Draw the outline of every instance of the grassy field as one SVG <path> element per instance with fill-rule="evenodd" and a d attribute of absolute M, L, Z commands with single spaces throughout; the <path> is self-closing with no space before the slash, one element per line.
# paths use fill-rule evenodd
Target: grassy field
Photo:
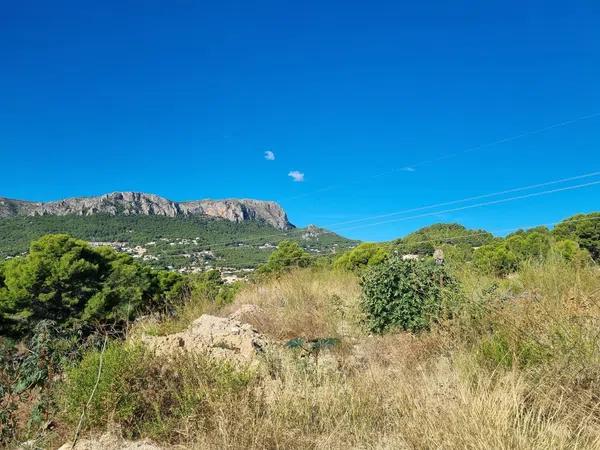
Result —
<path fill-rule="evenodd" d="M 302 269 L 256 284 L 248 284 L 238 292 L 233 303 L 219 308 L 198 298 L 190 298 L 175 316 L 160 325 L 168 332 L 180 330 L 204 311 L 224 316 L 246 304 L 258 305 L 261 312 L 247 319 L 261 332 L 280 344 L 292 338 L 315 339 L 336 337 L 338 344 L 325 351 L 308 355 L 277 345 L 254 366 L 236 367 L 198 355 L 170 361 L 158 360 L 139 348 L 135 337 L 140 330 L 156 327 L 155 321 L 136 324 L 127 343 L 115 344 L 105 353 L 105 368 L 84 431 L 92 434 L 117 429 L 129 439 L 149 438 L 166 446 L 180 445 L 186 448 L 300 448 L 304 449 L 391 448 L 504 448 L 509 449 L 600 448 L 600 326 L 600 275 L 597 266 L 577 267 L 556 258 L 543 263 L 527 264 L 510 278 L 483 277 L 468 271 L 456 274 L 462 289 L 461 300 L 429 330 L 416 334 L 401 332 L 373 336 L 365 330 L 360 304 L 360 283 L 353 274 L 325 269 Z M 67 382 L 56 394 L 60 412 L 56 417 L 58 440 L 71 436 L 96 375 L 99 355 L 93 352 L 68 373 Z"/>

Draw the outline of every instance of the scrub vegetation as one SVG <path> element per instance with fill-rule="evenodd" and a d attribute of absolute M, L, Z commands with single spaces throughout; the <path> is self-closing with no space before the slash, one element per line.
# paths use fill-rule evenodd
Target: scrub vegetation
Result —
<path fill-rule="evenodd" d="M 28 254 L 3 264 L 0 273 L 0 314 L 9 325 L 0 341 L 0 443 L 10 447 L 31 439 L 41 448 L 55 448 L 75 438 L 94 438 L 111 431 L 128 440 L 147 439 L 164 448 L 404 448 L 600 448 L 600 272 L 597 261 L 599 221 L 592 215 L 568 220 L 551 230 L 540 228 L 521 231 L 502 238 L 476 235 L 458 225 L 433 227 L 391 243 L 361 245 L 336 258 L 315 258 L 293 243 L 284 242 L 259 271 L 245 283 L 225 284 L 217 272 L 183 276 L 160 272 L 108 250 L 91 248 L 81 241 L 64 236 L 47 236 L 33 243 Z M 226 317 L 241 311 L 253 312 L 241 317 L 272 344 L 247 365 L 199 352 L 182 352 L 165 359 L 144 344 L 144 335 L 165 336 L 185 329 L 202 314 Z M 127 298 L 136 299 L 130 309 L 122 306 Z M 433 246 L 414 249 L 428 241 Z"/>

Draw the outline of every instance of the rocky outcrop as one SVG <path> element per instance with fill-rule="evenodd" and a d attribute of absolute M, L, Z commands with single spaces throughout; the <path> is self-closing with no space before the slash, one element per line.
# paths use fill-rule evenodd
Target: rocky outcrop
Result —
<path fill-rule="evenodd" d="M 231 318 L 225 318 L 208 315 L 203 315 L 196 320 L 185 331 L 164 336 L 143 336 L 142 341 L 158 355 L 167 357 L 178 352 L 190 352 L 207 354 L 214 357 L 221 358 L 236 362 L 244 363 L 251 362 L 256 356 L 266 350 L 268 343 L 266 338 L 258 332 L 250 325 Z"/>
<path fill-rule="evenodd" d="M 204 200 L 181 202 L 177 202 L 152 194 L 133 192 L 116 192 L 95 197 L 83 197 L 66 199 L 52 202 L 32 202 L 0 198 L 0 218 L 16 216 L 61 215 L 89 215 L 98 214 L 121 215 L 155 215 L 171 217 L 196 215 L 223 219 L 235 222 L 254 220 L 263 221 L 279 229 L 286 230 L 294 227 L 289 221 L 284 210 L 275 202 L 246 199 Z"/>

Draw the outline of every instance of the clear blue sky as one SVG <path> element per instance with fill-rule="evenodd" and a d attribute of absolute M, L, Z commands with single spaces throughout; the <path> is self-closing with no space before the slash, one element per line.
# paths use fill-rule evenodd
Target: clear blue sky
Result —
<path fill-rule="evenodd" d="M 369 240 L 389 239 L 435 221 L 454 221 L 495 230 L 556 221 L 573 213 L 600 210 L 600 185 L 349 230 L 336 223 L 538 183 L 600 170 L 600 114 L 465 153 L 471 148 L 600 112 L 600 3 L 596 1 L 423 1 L 419 2 L 285 1 L 258 2 L 148 1 L 69 1 L 3 2 L 0 23 L 0 196 L 38 201 L 124 190 L 152 192 L 175 200 L 233 197 L 272 199 L 281 202 L 295 223 L 329 225 L 349 236 Z M 598 181 L 598 176 L 542 188 L 537 191 Z M 292 171 L 304 172 L 304 181 L 296 182 L 288 174 Z M 274 161 L 263 158 L 266 150 L 274 151 Z M 424 211 L 438 212 L 464 204 Z"/>

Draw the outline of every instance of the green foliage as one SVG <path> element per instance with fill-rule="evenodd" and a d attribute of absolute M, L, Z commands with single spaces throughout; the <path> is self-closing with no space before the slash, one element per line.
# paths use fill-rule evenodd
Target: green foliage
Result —
<path fill-rule="evenodd" d="M 372 331 L 380 333 L 395 328 L 411 331 L 417 331 L 428 328 L 431 322 L 437 318 L 441 310 L 443 298 L 447 294 L 457 294 L 457 286 L 454 280 L 443 267 L 428 261 L 404 261 L 398 257 L 391 257 L 380 264 L 371 268 L 362 279 L 362 304 L 367 316 L 368 326 Z"/>
<path fill-rule="evenodd" d="M 580 247 L 588 251 L 595 261 L 600 261 L 600 213 L 596 212 L 597 213 L 583 214 L 576 215 L 565 220 L 556 226 L 553 231 L 554 236 L 559 240 L 566 239 L 570 239 L 576 241 Z"/>
<path fill-rule="evenodd" d="M 73 215 L 0 218 L 0 259 L 26 252 L 30 242 L 46 234 L 65 233 L 86 241 L 124 243 L 131 247 L 142 246 L 147 250 L 147 255 L 154 258 L 147 262 L 157 268 L 179 268 L 194 265 L 202 267 L 206 264 L 216 267 L 253 268 L 266 262 L 272 250 L 265 248 L 265 244 L 275 245 L 284 240 L 295 240 L 305 247 L 325 253 L 354 246 L 355 242 L 321 229 L 317 237 L 303 238 L 305 230 L 299 229 L 288 231 L 280 230 L 260 221 L 245 221 L 237 223 L 224 220 L 193 216 L 187 217 L 173 217 L 134 215 L 129 216 L 119 215 L 94 214 L 89 216 L 79 216 Z M 211 251 L 213 256 L 202 255 L 202 251 Z"/>
<path fill-rule="evenodd" d="M 581 248 L 577 242 L 569 239 L 565 239 L 557 242 L 553 245 L 553 250 L 566 261 L 573 263 L 577 266 L 583 266 L 592 262 L 591 257 L 588 251 Z"/>
<path fill-rule="evenodd" d="M 174 293 L 182 289 L 181 277 L 174 275 L 161 275 L 147 266 L 137 263 L 130 257 L 106 247 L 94 249 L 84 242 L 65 235 L 47 235 L 31 243 L 30 252 L 25 256 L 12 259 L 3 264 L 3 285 L 0 289 L 0 334 L 24 335 L 37 323 L 44 320 L 53 320 L 61 327 L 73 329 L 86 325 L 106 323 L 114 324 L 133 318 L 136 313 L 143 309 L 153 307 L 173 297 Z"/>
<path fill-rule="evenodd" d="M 338 257 L 333 264 L 333 268 L 357 272 L 359 272 L 366 268 L 380 263 L 389 256 L 389 249 L 387 245 L 372 243 L 363 243 Z"/>
<path fill-rule="evenodd" d="M 264 265 L 259 267 L 258 270 L 259 274 L 274 274 L 297 267 L 308 267 L 311 262 L 311 255 L 301 248 L 298 243 L 291 241 L 281 241 L 277 248 L 270 256 L 268 262 Z"/>
<path fill-rule="evenodd" d="M 505 329 L 490 336 L 482 338 L 475 351 L 481 364 L 494 371 L 499 367 L 509 369 L 515 365 L 522 367 L 536 366 L 552 358 L 552 348 L 531 337 L 523 336 L 516 338 L 507 333 Z"/>
<path fill-rule="evenodd" d="M 240 283 L 226 284 L 222 278 L 219 271 L 215 270 L 210 270 L 191 278 L 190 287 L 190 295 L 193 297 L 197 297 L 205 299 L 219 306 L 231 303 L 235 295 L 240 287 Z"/>
<path fill-rule="evenodd" d="M 104 353 L 97 350 L 86 353 L 80 363 L 69 368 L 66 372 L 66 381 L 60 389 L 60 405 L 67 423 L 75 426 L 98 380 L 95 393 L 86 411 L 84 429 L 104 429 L 109 425 L 120 425 L 125 434 L 136 435 L 143 433 L 153 435 L 170 434 L 173 427 L 180 421 L 193 416 L 195 421 L 208 422 L 218 417 L 213 407 L 222 396 L 234 396 L 248 387 L 254 376 L 250 371 L 236 368 L 229 363 L 201 355 L 184 355 L 169 361 L 158 359 L 142 346 L 116 342 L 108 345 Z M 98 378 L 101 360 L 102 369 Z"/>
<path fill-rule="evenodd" d="M 479 248 L 475 250 L 473 259 L 475 267 L 481 272 L 498 276 L 505 276 L 517 270 L 526 262 L 540 262 L 546 259 L 551 253 L 555 253 L 567 260 L 579 265 L 586 264 L 589 258 L 587 251 L 582 249 L 576 241 L 568 239 L 562 239 L 558 241 L 546 227 L 539 227 L 528 230 L 523 230 L 513 233 L 502 239 L 497 239 L 493 242 Z"/>
<path fill-rule="evenodd" d="M 492 234 L 484 230 L 470 230 L 459 224 L 445 224 L 442 223 L 429 226 L 416 231 L 395 242 L 396 247 L 399 252 L 403 254 L 407 254 L 432 255 L 435 249 L 445 244 L 465 246 L 469 248 L 482 246 L 488 243 L 494 239 Z"/>
<path fill-rule="evenodd" d="M 498 276 L 504 276 L 513 272 L 518 268 L 519 262 L 517 255 L 513 251 L 509 249 L 504 241 L 498 241 L 481 247 L 475 250 L 473 263 L 477 269 L 484 273 L 491 274 Z"/>

